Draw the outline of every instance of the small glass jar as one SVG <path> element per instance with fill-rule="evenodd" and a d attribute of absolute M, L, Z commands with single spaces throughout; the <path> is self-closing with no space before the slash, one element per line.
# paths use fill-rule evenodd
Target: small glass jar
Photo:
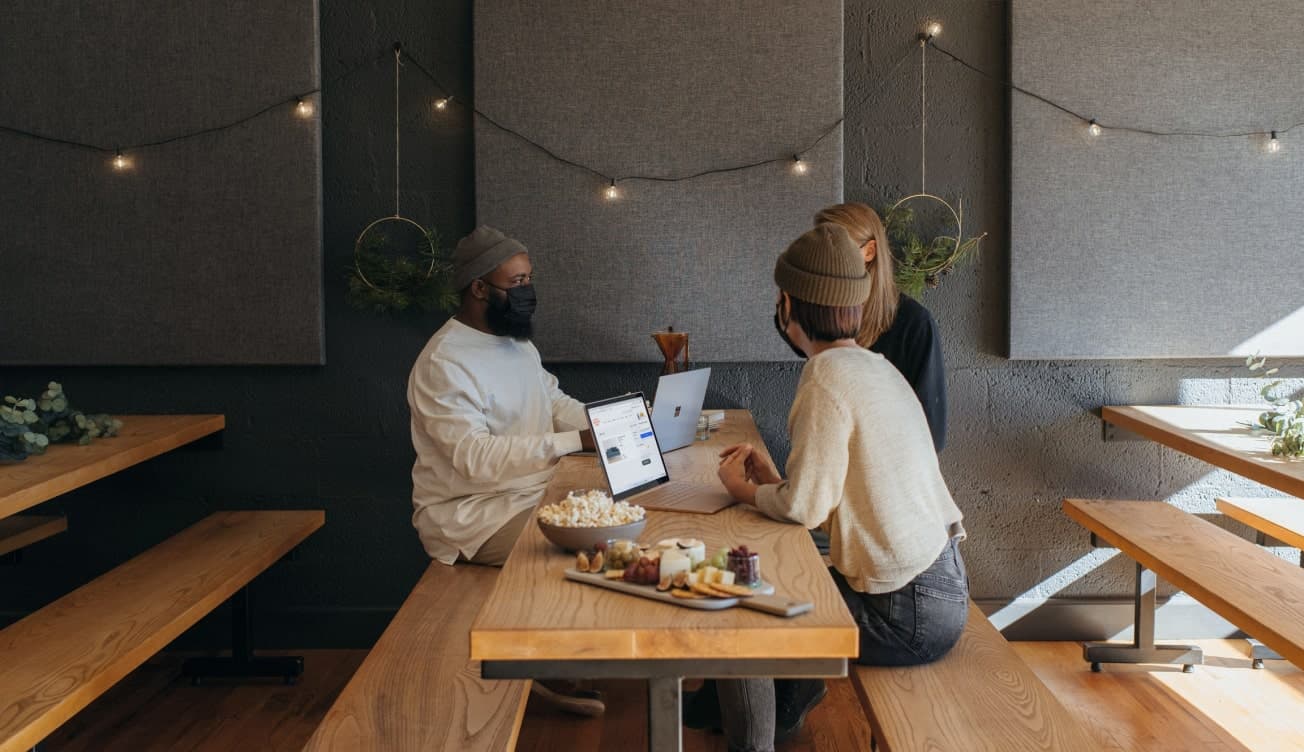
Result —
<path fill-rule="evenodd" d="M 608 542 L 605 563 L 605 570 L 623 570 L 631 563 L 638 561 L 641 554 L 640 549 L 636 541 L 625 539 L 616 539 Z"/>
<path fill-rule="evenodd" d="M 707 441 L 710 437 L 710 429 L 709 418 L 707 414 L 702 413 L 698 419 L 696 431 L 696 439 L 699 441 Z"/>
<path fill-rule="evenodd" d="M 759 554 L 754 553 L 738 554 L 731 552 L 727 558 L 727 569 L 735 575 L 735 584 L 751 587 L 758 587 L 761 583 L 761 575 L 759 559 Z"/>

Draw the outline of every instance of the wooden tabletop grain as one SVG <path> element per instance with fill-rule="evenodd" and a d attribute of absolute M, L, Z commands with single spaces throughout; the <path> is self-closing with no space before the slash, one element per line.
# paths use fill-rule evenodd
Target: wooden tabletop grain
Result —
<path fill-rule="evenodd" d="M 1212 609 L 1251 636 L 1262 641 L 1297 666 L 1304 667 L 1304 570 L 1256 545 L 1201 518 L 1160 501 L 1128 501 L 1065 499 L 1062 506 L 1068 516 L 1142 565 Z"/>
<path fill-rule="evenodd" d="M 775 585 L 778 594 L 814 603 L 813 612 L 788 619 L 737 608 L 713 612 L 682 608 L 565 580 L 562 572 L 575 560 L 545 539 L 533 522 L 528 523 L 471 629 L 471 657 L 480 661 L 792 658 L 854 658 L 858 651 L 857 629 L 806 528 L 772 521 L 749 507 L 735 506 L 713 515 L 650 511 L 642 541 L 650 543 L 669 537 L 698 537 L 706 542 L 708 550 L 744 544 L 760 554 L 763 577 Z M 665 456 L 671 480 L 716 481 L 717 454 L 724 446 L 746 440 L 765 452 L 764 444 L 748 411 L 731 409 L 709 442 L 698 442 Z M 594 457 L 566 457 L 545 494 L 544 504 L 554 502 L 571 490 L 606 487 Z"/>
<path fill-rule="evenodd" d="M 1243 424 L 1255 422 L 1265 407 L 1164 405 L 1160 406 L 1104 406 L 1101 417 L 1107 422 L 1216 466 L 1297 497 L 1304 497 L 1304 461 L 1289 460 L 1272 456 L 1270 449 L 1270 439 L 1266 434 L 1252 431 Z"/>
<path fill-rule="evenodd" d="M 52 446 L 43 455 L 35 455 L 16 463 L 0 464 L 0 518 L 6 517 L 208 435 L 223 430 L 225 424 L 223 415 L 122 415 L 123 427 L 119 436 L 95 440 L 87 445 L 63 444 Z"/>

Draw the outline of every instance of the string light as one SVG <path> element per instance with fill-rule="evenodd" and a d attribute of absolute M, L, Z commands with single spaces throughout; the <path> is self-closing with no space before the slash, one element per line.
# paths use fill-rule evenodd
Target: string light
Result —
<path fill-rule="evenodd" d="M 808 163 L 802 160 L 799 155 L 794 155 L 792 169 L 793 173 L 797 175 L 807 175 L 809 168 Z"/>
<path fill-rule="evenodd" d="M 438 111 L 445 111 L 448 107 L 453 97 L 449 96 L 437 99 L 434 103 L 434 108 Z"/>
<path fill-rule="evenodd" d="M 1103 129 L 1097 122 L 1095 119 L 1091 119 L 1088 124 L 1087 131 L 1091 136 L 1095 137 L 1101 135 Z"/>
<path fill-rule="evenodd" d="M 311 102 L 300 97 L 296 102 L 295 111 L 298 116 L 302 118 L 310 118 L 314 112 L 314 108 Z"/>
<path fill-rule="evenodd" d="M 617 187 L 614 178 L 604 192 L 605 200 L 614 201 L 620 197 L 620 193 Z"/>
<path fill-rule="evenodd" d="M 112 165 L 115 170 L 119 171 L 123 171 L 128 168 L 130 163 L 124 155 L 121 150 L 117 150 L 116 154 L 112 160 Z"/>
<path fill-rule="evenodd" d="M 1277 131 L 1272 131 L 1270 134 L 1270 138 L 1268 142 L 1267 148 L 1270 153 L 1276 153 L 1280 151 L 1281 147 L 1281 143 L 1278 138 Z"/>

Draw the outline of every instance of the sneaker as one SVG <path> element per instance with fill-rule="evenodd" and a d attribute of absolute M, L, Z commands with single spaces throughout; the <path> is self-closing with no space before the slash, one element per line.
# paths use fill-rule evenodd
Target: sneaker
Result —
<path fill-rule="evenodd" d="M 586 717 L 601 717 L 605 712 L 605 706 L 600 691 L 586 690 L 554 682 L 545 682 L 537 680 L 531 683 L 531 695 L 565 712 Z"/>
<path fill-rule="evenodd" d="M 809 712 L 819 704 L 827 694 L 827 685 L 823 680 L 813 679 L 780 680 L 775 681 L 776 703 L 776 743 L 783 743 L 790 739 L 800 731 Z"/>
<path fill-rule="evenodd" d="M 715 681 L 708 678 L 699 690 L 684 697 L 682 707 L 682 722 L 684 727 L 688 728 L 720 732 L 723 726 L 720 706 Z"/>

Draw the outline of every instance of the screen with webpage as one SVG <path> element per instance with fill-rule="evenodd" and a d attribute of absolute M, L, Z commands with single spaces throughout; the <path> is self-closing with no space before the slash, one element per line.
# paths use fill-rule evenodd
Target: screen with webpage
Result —
<path fill-rule="evenodd" d="M 594 442 L 606 469 L 613 496 L 662 478 L 666 472 L 654 435 L 646 404 L 641 395 L 635 395 L 630 398 L 588 409 L 592 425 Z"/>

